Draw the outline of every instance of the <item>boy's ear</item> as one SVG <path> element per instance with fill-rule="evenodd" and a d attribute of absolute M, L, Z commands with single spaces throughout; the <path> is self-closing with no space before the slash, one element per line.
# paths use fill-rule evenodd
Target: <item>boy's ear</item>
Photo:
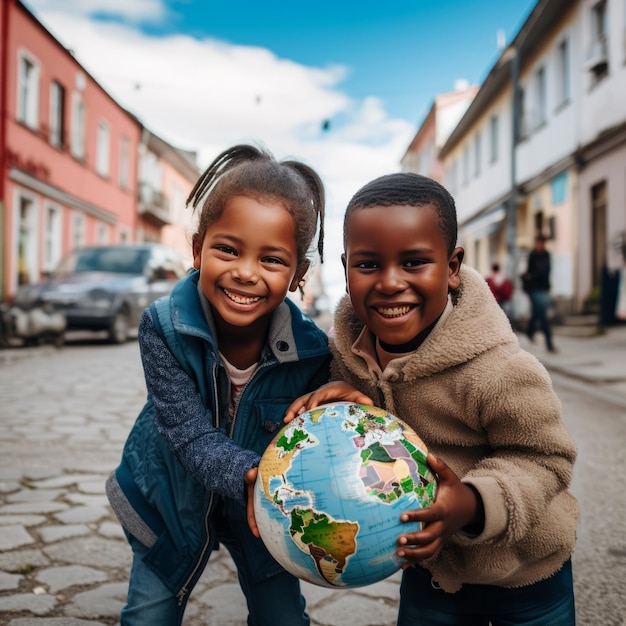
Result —
<path fill-rule="evenodd" d="M 307 260 L 300 269 L 297 270 L 291 283 L 288 291 L 294 292 L 297 290 L 303 280 L 305 275 L 310 267 L 310 261 Z"/>
<path fill-rule="evenodd" d="M 459 288 L 460 284 L 460 274 L 459 274 L 464 254 L 464 250 L 461 246 L 454 249 L 454 250 L 448 261 L 449 268 L 448 287 L 451 290 L 455 290 Z"/>
<path fill-rule="evenodd" d="M 198 235 L 194 234 L 192 241 L 193 263 L 193 267 L 196 269 L 200 269 L 201 255 L 202 243 L 199 239 Z"/>
<path fill-rule="evenodd" d="M 349 293 L 347 275 L 347 261 L 346 254 L 342 252 L 341 259 L 344 270 L 344 276 L 346 287 L 346 293 Z"/>

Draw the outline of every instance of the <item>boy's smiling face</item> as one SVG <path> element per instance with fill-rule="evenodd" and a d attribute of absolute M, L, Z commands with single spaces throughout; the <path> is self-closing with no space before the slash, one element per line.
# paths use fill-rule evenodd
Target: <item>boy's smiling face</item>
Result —
<path fill-rule="evenodd" d="M 448 291 L 459 286 L 459 271 L 463 256 L 463 248 L 457 248 L 449 255 L 437 212 L 431 204 L 422 206 L 392 205 L 354 209 L 348 218 L 346 248 L 342 260 L 345 268 L 347 289 L 356 315 L 382 342 L 392 345 L 401 345 L 409 342 L 439 318 L 447 303 Z"/>

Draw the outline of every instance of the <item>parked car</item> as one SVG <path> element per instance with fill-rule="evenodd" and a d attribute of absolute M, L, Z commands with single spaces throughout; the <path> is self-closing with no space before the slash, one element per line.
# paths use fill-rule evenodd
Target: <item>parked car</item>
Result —
<path fill-rule="evenodd" d="M 67 330 L 107 331 L 111 343 L 122 343 L 128 339 L 130 330 L 137 327 L 143 310 L 155 299 L 170 292 L 177 281 L 187 273 L 183 258 L 174 250 L 160 244 L 146 243 L 142 244 L 127 244 L 86 247 L 74 251 L 64 258 L 50 277 L 38 283 L 20 286 L 12 305 L 14 320 L 22 319 L 27 312 L 32 319 L 43 319 L 42 315 L 57 316 L 60 311 L 64 314 Z M 22 323 L 25 328 L 29 325 Z"/>

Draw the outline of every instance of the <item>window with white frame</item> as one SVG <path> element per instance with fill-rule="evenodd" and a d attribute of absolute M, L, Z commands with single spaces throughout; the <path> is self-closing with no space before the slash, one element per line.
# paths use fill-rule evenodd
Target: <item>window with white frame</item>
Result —
<path fill-rule="evenodd" d="M 97 226 L 97 240 L 98 244 L 105 244 L 109 243 L 109 225 L 103 222 L 99 222 Z"/>
<path fill-rule="evenodd" d="M 493 163 L 497 162 L 499 155 L 499 119 L 497 114 L 491 114 L 489 123 L 490 135 L 490 162 Z"/>
<path fill-rule="evenodd" d="M 556 52 L 557 88 L 557 106 L 561 106 L 569 102 L 570 98 L 571 85 L 570 68 L 570 46 L 568 38 L 565 38 L 558 44 Z"/>
<path fill-rule="evenodd" d="M 124 189 L 129 189 L 130 173 L 130 143 L 128 137 L 121 137 L 120 142 L 119 169 L 119 185 Z"/>
<path fill-rule="evenodd" d="M 84 245 L 85 240 L 85 218 L 83 214 L 76 211 L 73 216 L 72 225 L 72 246 L 74 250 Z"/>
<path fill-rule="evenodd" d="M 17 119 L 29 127 L 36 130 L 38 129 L 39 119 L 39 85 L 40 69 L 39 64 L 33 56 L 24 51 L 20 51 L 18 58 L 18 78 L 17 101 Z"/>
<path fill-rule="evenodd" d="M 96 169 L 97 173 L 106 178 L 109 174 L 110 142 L 110 131 L 109 124 L 103 120 L 99 120 L 97 130 L 96 163 Z"/>
<path fill-rule="evenodd" d="M 15 223 L 17 227 L 16 239 L 17 277 L 17 285 L 32 283 L 39 279 L 38 254 L 38 236 L 37 227 L 39 220 L 36 197 L 19 189 L 16 191 L 15 206 Z"/>
<path fill-rule="evenodd" d="M 458 161 L 456 158 L 452 161 L 447 177 L 447 185 L 450 192 L 453 196 L 456 195 L 458 188 Z"/>
<path fill-rule="evenodd" d="M 121 243 L 127 243 L 131 241 L 131 239 L 130 230 L 126 227 L 121 226 L 119 228 L 118 235 L 120 244 Z"/>
<path fill-rule="evenodd" d="M 602 0 L 594 5 L 591 10 L 591 28 L 590 45 L 588 63 L 588 68 L 594 75 L 596 79 L 600 79 L 608 73 L 608 13 L 606 0 Z"/>
<path fill-rule="evenodd" d="M 535 112 L 534 127 L 538 128 L 546 124 L 547 120 L 547 99 L 546 76 L 545 67 L 541 66 L 535 71 L 534 80 Z"/>
<path fill-rule="evenodd" d="M 64 135 L 65 133 L 64 123 L 65 107 L 65 89 L 58 81 L 52 81 L 50 89 L 50 109 L 49 132 L 49 140 L 50 144 L 58 148 L 63 148 L 65 141 Z"/>
<path fill-rule="evenodd" d="M 474 138 L 474 176 L 477 177 L 480 175 L 481 168 L 482 150 L 482 143 L 481 132 L 477 131 Z"/>
<path fill-rule="evenodd" d="M 53 270 L 59 262 L 61 257 L 61 240 L 62 236 L 61 213 L 60 209 L 54 205 L 48 205 L 45 210 L 44 227 L 43 266 L 44 271 L 49 272 Z"/>
<path fill-rule="evenodd" d="M 75 91 L 72 95 L 72 108 L 71 131 L 71 152 L 74 157 L 82 160 L 85 156 L 85 135 L 86 113 L 84 103 L 81 94 Z"/>
<path fill-rule="evenodd" d="M 468 144 L 466 144 L 463 150 L 463 185 L 465 186 L 469 183 L 470 163 L 470 148 Z"/>

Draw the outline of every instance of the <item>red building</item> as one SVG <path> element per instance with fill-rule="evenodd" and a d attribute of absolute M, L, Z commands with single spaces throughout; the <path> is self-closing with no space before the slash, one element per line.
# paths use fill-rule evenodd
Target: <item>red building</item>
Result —
<path fill-rule="evenodd" d="M 67 49 L 60 44 L 19 0 L 1 0 L 0 27 L 1 38 L 0 67 L 0 300 L 11 299 L 19 284 L 36 281 L 53 268 L 64 254 L 78 245 L 135 240 L 137 228 L 137 162 L 142 126 L 134 116 L 123 108 L 96 82 Z"/>

